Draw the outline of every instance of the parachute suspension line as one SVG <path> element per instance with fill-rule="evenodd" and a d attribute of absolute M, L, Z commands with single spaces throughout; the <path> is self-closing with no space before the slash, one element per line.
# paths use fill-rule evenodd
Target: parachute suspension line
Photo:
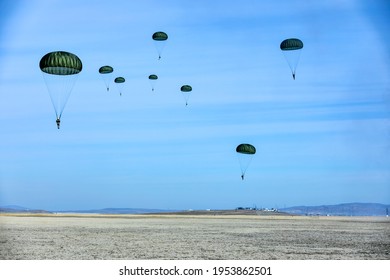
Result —
<path fill-rule="evenodd" d="M 296 68 L 297 70 L 298 63 L 300 59 L 301 51 L 302 51 L 301 49 L 295 52 L 297 52 L 297 57 L 295 61 L 294 60 L 295 64 L 294 66 L 293 70 L 294 68 L 292 75 L 293 75 L 293 79 L 295 80 Z"/>
<path fill-rule="evenodd" d="M 188 106 L 189 94 L 189 92 L 183 92 L 183 94 L 182 94 L 185 101 L 185 106 Z"/>
<path fill-rule="evenodd" d="M 105 86 L 106 87 L 106 91 L 109 92 L 109 81 L 104 80 L 107 78 L 102 78 Z"/>
<path fill-rule="evenodd" d="M 239 154 L 237 154 L 238 159 L 240 167 L 241 173 L 243 175 L 245 173 L 243 169 L 242 159 L 241 158 Z"/>
<path fill-rule="evenodd" d="M 110 88 L 109 87 L 109 79 L 107 78 L 102 78 L 104 79 L 104 83 L 106 87 L 106 91 L 109 92 Z M 104 74 L 107 75 L 109 74 Z"/>
<path fill-rule="evenodd" d="M 49 86 L 49 84 L 50 76 L 47 74 L 43 72 L 42 71 L 43 78 L 44 80 L 49 93 L 49 94 L 53 107 L 55 111 L 56 116 L 57 120 L 59 117 L 56 104 L 57 104 L 56 100 L 55 100 L 51 90 Z"/>
<path fill-rule="evenodd" d="M 253 155 L 237 154 L 239 160 L 241 172 L 241 177 L 243 181 L 246 171 L 250 164 L 253 158 Z M 244 158 L 247 157 L 246 159 Z"/>
<path fill-rule="evenodd" d="M 163 51 L 164 51 L 166 43 L 167 43 L 166 40 L 157 40 L 153 42 L 155 43 L 154 44 L 158 54 L 158 60 L 161 60 Z"/>
<path fill-rule="evenodd" d="M 285 58 L 289 66 L 289 67 L 295 81 L 295 74 L 294 69 L 287 56 L 285 52 L 283 52 Z"/>
<path fill-rule="evenodd" d="M 162 51 L 163 53 L 164 46 L 166 42 L 164 41 L 154 41 L 154 44 L 158 55 L 158 59 L 156 60 L 161 60 L 162 56 Z"/>
<path fill-rule="evenodd" d="M 47 87 L 49 92 L 50 98 L 52 102 L 56 115 L 57 119 L 60 119 L 67 102 L 75 84 L 78 78 L 78 75 L 53 75 L 45 73 L 42 73 Z"/>
<path fill-rule="evenodd" d="M 289 51 L 283 51 L 284 56 L 288 64 L 292 74 L 293 79 L 295 80 L 296 70 L 298 63 L 300 59 L 301 49 L 297 50 Z"/>

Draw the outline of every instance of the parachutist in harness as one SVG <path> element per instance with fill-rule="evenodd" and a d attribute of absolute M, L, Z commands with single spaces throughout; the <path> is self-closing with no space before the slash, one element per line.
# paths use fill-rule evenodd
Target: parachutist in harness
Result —
<path fill-rule="evenodd" d="M 186 102 L 186 106 L 188 105 L 188 101 L 190 92 L 192 91 L 192 87 L 189 85 L 182 85 L 180 89 L 183 94 L 183 96 Z"/>
<path fill-rule="evenodd" d="M 241 144 L 236 147 L 236 151 L 238 154 L 238 158 L 240 163 L 241 173 L 241 179 L 244 180 L 244 177 L 246 173 L 246 171 L 249 165 L 251 160 L 252 160 L 252 156 L 256 153 L 256 149 L 253 145 L 244 143 L 242 144 Z"/>
<path fill-rule="evenodd" d="M 302 41 L 300 39 L 294 38 L 284 39 L 280 44 L 280 48 L 283 52 L 284 54 L 291 71 L 294 81 L 295 79 L 295 74 L 298 63 L 300 58 L 301 50 L 304 46 Z"/>
<path fill-rule="evenodd" d="M 55 112 L 57 128 L 60 129 L 60 118 L 70 94 L 76 78 L 78 74 L 82 71 L 82 62 L 77 56 L 71 53 L 62 51 L 56 51 L 48 53 L 42 57 L 39 63 L 39 69 L 43 72 L 45 81 L 52 101 Z M 63 76 L 70 77 L 64 80 L 60 77 L 65 77 Z M 53 77 L 47 79 L 45 77 Z"/>

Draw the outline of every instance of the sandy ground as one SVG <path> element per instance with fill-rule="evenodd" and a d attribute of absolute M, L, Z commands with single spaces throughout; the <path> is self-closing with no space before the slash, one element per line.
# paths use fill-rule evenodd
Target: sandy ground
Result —
<path fill-rule="evenodd" d="M 390 218 L 382 217 L 317 217 L 261 216 L 194 216 L 160 215 L 64 215 L 57 214 L 41 215 L 2 215 L 0 217 L 0 259 L 14 259 L 41 260 L 45 259 L 76 260 L 98 259 L 103 260 L 126 259 L 147 259 L 236 260 L 253 260 L 257 259 L 272 260 L 302 260 L 309 259 L 314 260 L 335 259 L 354 260 L 390 260 Z"/>

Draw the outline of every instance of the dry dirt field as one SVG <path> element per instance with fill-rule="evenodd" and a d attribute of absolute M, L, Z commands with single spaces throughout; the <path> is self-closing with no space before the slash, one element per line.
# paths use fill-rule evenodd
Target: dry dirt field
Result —
<path fill-rule="evenodd" d="M 270 260 L 322 260 L 326 259 L 335 260 L 390 260 L 390 218 L 382 217 L 307 217 L 273 216 L 246 216 L 136 215 L 67 215 L 63 214 L 29 215 L 1 214 L 0 219 L 0 259 L 10 259 L 45 260 L 49 259 L 72 260 L 83 260 L 94 259 L 105 260 L 126 259 L 215 260 L 253 260 L 257 259 Z"/>

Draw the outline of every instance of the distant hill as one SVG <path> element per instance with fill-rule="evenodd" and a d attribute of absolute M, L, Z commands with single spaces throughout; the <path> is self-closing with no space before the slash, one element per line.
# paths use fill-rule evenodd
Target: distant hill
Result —
<path fill-rule="evenodd" d="M 262 211 L 254 209 L 248 210 L 238 208 L 234 210 L 192 210 L 190 211 L 139 208 L 109 208 L 85 210 L 67 210 L 51 211 L 39 209 L 32 209 L 15 205 L 0 206 L 0 212 L 7 213 L 69 213 L 102 214 L 151 214 L 156 213 L 163 214 L 172 213 L 192 215 L 198 214 L 215 215 L 267 215 L 289 214 L 298 215 L 345 216 L 386 216 L 386 214 L 390 214 L 390 205 L 375 203 L 343 203 L 345 204 L 313 206 L 297 206 L 279 209 L 276 211 Z"/>
<path fill-rule="evenodd" d="M 390 210 L 390 205 L 381 204 L 377 203 L 346 203 L 342 204 L 332 205 L 310 206 L 297 206 L 280 209 L 278 210 L 285 212 L 293 214 L 302 215 L 319 215 L 324 216 L 328 215 L 333 216 L 386 216 Z"/>
<path fill-rule="evenodd" d="M 24 207 L 16 205 L 6 205 L 4 206 L 0 206 L 0 209 L 6 209 L 15 210 L 19 210 L 23 211 L 25 210 L 29 210 L 29 208 Z"/>
<path fill-rule="evenodd" d="M 4 206 L 0 206 L 0 214 L 1 212 L 6 213 L 50 213 L 52 212 L 44 210 L 38 209 L 30 209 L 25 207 L 14 205 L 8 205 Z"/>
<path fill-rule="evenodd" d="M 70 213 L 101 214 L 136 214 L 153 213 L 176 212 L 176 210 L 150 209 L 142 208 L 106 208 L 102 209 L 80 210 L 68 210 L 50 211 L 37 209 L 33 209 L 15 205 L 8 205 L 4 206 L 0 206 L 0 212 L 9 213 Z"/>

